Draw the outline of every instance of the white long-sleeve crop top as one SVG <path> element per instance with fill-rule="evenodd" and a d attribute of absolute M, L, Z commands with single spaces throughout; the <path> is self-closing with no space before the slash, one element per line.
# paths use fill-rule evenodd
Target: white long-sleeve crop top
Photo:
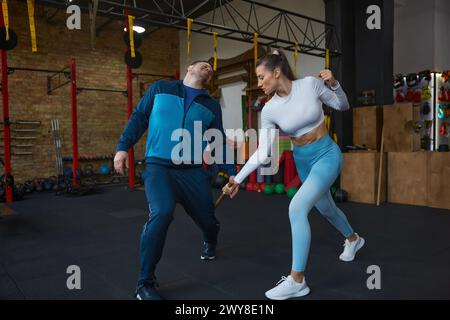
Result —
<path fill-rule="evenodd" d="M 322 107 L 322 103 L 332 108 L 339 110 L 349 110 L 349 105 L 346 94 L 342 89 L 339 83 L 334 87 L 330 88 L 325 85 L 322 79 L 310 76 L 293 81 L 290 95 L 281 97 L 276 94 L 266 103 L 261 113 L 261 129 L 269 129 L 269 134 L 259 134 L 259 147 L 235 178 L 236 183 L 240 183 L 251 173 L 268 160 L 271 145 L 273 145 L 276 134 L 275 129 L 277 125 L 285 133 L 293 137 L 299 137 L 309 132 L 320 125 L 324 119 L 324 115 Z"/>

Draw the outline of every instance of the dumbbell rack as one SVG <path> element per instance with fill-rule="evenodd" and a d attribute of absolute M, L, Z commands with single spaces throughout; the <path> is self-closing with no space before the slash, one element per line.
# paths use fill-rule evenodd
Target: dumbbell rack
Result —
<path fill-rule="evenodd" d="M 86 163 L 80 167 L 80 178 L 83 183 L 83 180 L 90 182 L 95 182 L 95 184 L 99 184 L 104 182 L 106 176 L 108 181 L 114 178 L 111 174 L 107 175 L 104 175 L 100 173 L 96 173 L 96 171 L 94 168 L 93 162 L 106 161 L 110 162 L 109 168 L 111 169 L 113 167 L 113 163 L 114 155 L 112 154 L 91 154 L 86 153 L 79 156 L 78 161 Z M 62 158 L 64 162 L 72 162 L 74 158 L 70 157 L 64 157 Z"/>
<path fill-rule="evenodd" d="M 113 160 L 114 156 L 113 154 L 83 154 L 85 155 L 80 155 L 79 158 L 80 161 L 92 161 L 109 160 Z M 71 161 L 74 159 L 71 157 L 63 157 L 63 161 Z"/>

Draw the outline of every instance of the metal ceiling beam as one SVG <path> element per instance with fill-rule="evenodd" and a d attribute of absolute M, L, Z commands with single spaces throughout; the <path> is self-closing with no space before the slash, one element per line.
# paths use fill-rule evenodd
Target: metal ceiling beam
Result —
<path fill-rule="evenodd" d="M 240 1 L 255 5 L 261 7 L 267 8 L 272 10 L 301 18 L 311 21 L 312 21 L 329 26 L 329 27 L 333 27 L 333 25 L 324 21 L 313 18 L 300 14 L 290 11 L 279 8 L 266 4 L 250 0 L 240 0 Z"/>
<path fill-rule="evenodd" d="M 324 21 L 262 3 L 251 0 L 214 0 L 214 6 L 211 21 L 207 22 L 205 18 L 197 19 L 192 15 L 212 1 L 205 0 L 192 9 L 187 11 L 186 4 L 183 0 L 162 1 L 157 7 L 159 11 L 137 6 L 131 6 L 109 0 L 98 0 L 99 5 L 98 14 L 122 19 L 126 18 L 126 11 L 136 16 L 136 23 L 142 23 L 150 26 L 169 27 L 187 31 L 187 18 L 194 18 L 191 32 L 208 35 L 212 35 L 215 30 L 219 37 L 253 44 L 254 31 L 258 33 L 259 44 L 263 46 L 278 46 L 293 52 L 297 42 L 299 53 L 321 57 L 325 57 L 325 47 L 329 48 L 331 57 L 340 55 L 339 43 L 332 25 Z M 274 15 L 263 22 L 258 19 L 257 8 L 262 8 L 266 11 L 268 10 Z M 53 4 L 64 5 L 61 1 L 53 0 L 37 0 L 37 2 L 49 5 Z M 222 24 L 215 23 L 216 12 L 221 16 Z M 247 8 L 236 9 L 234 4 L 239 4 Z M 248 20 L 242 13 L 249 10 Z M 163 2 L 170 10 L 161 8 Z M 286 30 L 286 35 L 280 34 L 282 30 Z M 80 5 L 83 10 L 87 9 Z M 250 20 L 255 20 L 255 24 Z M 147 5 L 152 2 L 148 1 Z"/>

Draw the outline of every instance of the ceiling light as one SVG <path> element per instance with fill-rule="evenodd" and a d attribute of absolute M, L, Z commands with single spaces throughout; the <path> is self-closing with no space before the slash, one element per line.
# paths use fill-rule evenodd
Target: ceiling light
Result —
<path fill-rule="evenodd" d="M 133 26 L 133 31 L 137 32 L 138 33 L 142 33 L 146 31 L 146 29 L 144 27 L 136 25 Z M 127 31 L 127 28 L 124 28 L 124 31 Z"/>

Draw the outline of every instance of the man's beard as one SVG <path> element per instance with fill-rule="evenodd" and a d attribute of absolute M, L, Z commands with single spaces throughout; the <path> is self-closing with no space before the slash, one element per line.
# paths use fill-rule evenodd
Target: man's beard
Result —
<path fill-rule="evenodd" d="M 207 85 L 209 82 L 209 77 L 203 77 L 200 73 L 196 73 L 195 75 L 202 85 L 203 86 Z"/>
<path fill-rule="evenodd" d="M 209 82 L 209 78 L 206 78 L 200 77 L 200 82 L 201 80 L 202 86 L 203 86 L 207 85 Z"/>

